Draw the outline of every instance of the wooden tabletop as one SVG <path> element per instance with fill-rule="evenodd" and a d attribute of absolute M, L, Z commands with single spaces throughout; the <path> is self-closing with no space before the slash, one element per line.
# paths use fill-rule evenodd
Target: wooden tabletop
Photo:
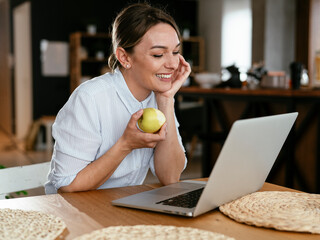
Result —
<path fill-rule="evenodd" d="M 196 218 L 190 218 L 165 214 L 112 206 L 111 201 L 115 199 L 151 189 L 160 186 L 159 185 L 146 185 L 118 188 L 92 191 L 75 193 L 69 193 L 48 195 L 4 200 L 0 200 L 0 208 L 5 208 L 31 210 L 36 210 L 53 214 L 60 217 L 67 223 L 68 232 L 65 239 L 72 239 L 77 236 L 105 227 L 119 225 L 137 225 L 142 224 L 153 225 L 160 224 L 164 225 L 185 226 L 207 230 L 224 234 L 240 240 L 244 239 L 249 240 L 257 239 L 261 240 L 282 239 L 289 240 L 308 239 L 320 239 L 320 235 L 279 231 L 271 229 L 260 228 L 238 223 L 225 216 L 217 209 L 211 211 Z M 289 189 L 268 183 L 265 183 L 261 191 L 277 190 L 281 191 L 285 190 L 294 191 Z"/>

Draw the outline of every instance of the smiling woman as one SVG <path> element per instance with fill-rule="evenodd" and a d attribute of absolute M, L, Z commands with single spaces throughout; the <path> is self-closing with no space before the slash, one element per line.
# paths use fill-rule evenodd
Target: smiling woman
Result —
<path fill-rule="evenodd" d="M 159 23 L 148 30 L 141 40 L 135 47 L 133 53 L 127 52 L 122 48 L 120 46 L 116 51 L 116 55 L 120 63 L 125 66 L 122 72 L 130 90 L 138 100 L 143 100 L 149 95 L 151 90 L 158 92 L 164 92 L 171 89 L 173 81 L 172 81 L 175 77 L 175 70 L 178 68 L 180 60 L 179 55 L 180 44 L 179 39 L 174 29 L 170 25 L 163 23 Z"/>
<path fill-rule="evenodd" d="M 150 168 L 162 184 L 168 184 L 178 181 L 181 173 L 186 165 L 186 159 L 174 112 L 174 96 L 189 75 L 191 70 L 189 65 L 180 54 L 180 36 L 175 21 L 163 11 L 146 4 L 133 4 L 121 11 L 114 21 L 112 35 L 113 52 L 109 59 L 109 65 L 113 72 L 95 78 L 82 84 L 75 90 L 66 104 L 60 111 L 53 126 L 53 136 L 56 141 L 52 158 L 51 169 L 46 187 L 46 193 L 83 191 L 100 188 L 107 188 L 142 184 Z M 144 133 L 137 128 L 137 121 L 142 116 L 144 108 L 158 108 L 165 116 L 166 122 L 157 133 Z"/>

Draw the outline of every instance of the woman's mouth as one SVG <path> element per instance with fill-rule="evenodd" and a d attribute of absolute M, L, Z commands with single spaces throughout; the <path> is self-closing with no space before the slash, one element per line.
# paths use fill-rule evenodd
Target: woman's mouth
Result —
<path fill-rule="evenodd" d="M 173 74 L 172 73 L 170 74 L 156 74 L 156 77 L 160 79 L 161 80 L 165 80 L 163 81 L 170 80 Z"/>

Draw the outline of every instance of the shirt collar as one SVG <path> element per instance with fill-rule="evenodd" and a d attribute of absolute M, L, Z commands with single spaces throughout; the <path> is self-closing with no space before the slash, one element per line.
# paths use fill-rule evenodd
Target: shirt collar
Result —
<path fill-rule="evenodd" d="M 123 76 L 120 70 L 117 68 L 116 70 L 115 68 L 113 82 L 118 95 L 130 113 L 131 115 L 138 111 L 138 110 L 146 107 L 151 99 L 155 97 L 153 92 L 144 100 L 140 102 L 135 98 L 129 89 Z"/>

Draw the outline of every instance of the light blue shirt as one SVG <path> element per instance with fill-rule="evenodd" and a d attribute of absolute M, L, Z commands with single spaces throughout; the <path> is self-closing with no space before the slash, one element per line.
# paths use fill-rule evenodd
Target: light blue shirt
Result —
<path fill-rule="evenodd" d="M 47 194 L 56 193 L 60 187 L 69 185 L 75 178 L 77 174 L 89 164 L 100 157 L 113 146 L 122 135 L 132 115 L 140 109 L 150 107 L 157 108 L 155 94 L 152 92 L 144 101 L 140 102 L 132 95 L 120 71 L 117 69 L 114 74 L 108 73 L 88 81 L 79 86 L 72 94 L 67 102 L 59 112 L 53 125 L 52 129 L 52 133 L 55 140 L 55 144 L 51 161 L 51 167 L 48 177 L 48 181 L 45 185 L 45 190 Z M 149 148 L 136 149 L 126 156 L 110 178 L 98 188 L 100 189 L 133 185 L 139 185 L 143 183 L 149 169 L 155 174 L 153 155 L 155 149 Z M 177 132 L 178 138 L 181 146 L 184 152 L 181 137 L 178 130 L 179 125 L 176 119 Z"/>

